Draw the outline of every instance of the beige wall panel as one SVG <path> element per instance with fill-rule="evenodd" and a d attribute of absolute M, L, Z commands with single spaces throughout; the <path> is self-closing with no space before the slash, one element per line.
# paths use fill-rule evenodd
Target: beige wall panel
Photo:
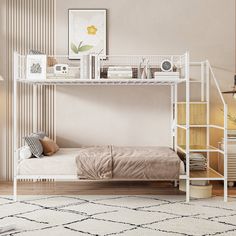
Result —
<path fill-rule="evenodd" d="M 16 51 L 22 54 L 27 54 L 31 49 L 40 51 L 47 54 L 54 54 L 54 0 L 8 0 L 6 7 L 6 18 L 7 22 L 6 35 L 7 48 L 6 57 L 7 63 L 6 78 L 6 148 L 6 179 L 12 179 L 13 161 L 13 52 Z M 23 137 L 33 131 L 32 117 L 33 107 L 32 99 L 27 99 L 33 97 L 33 88 L 29 85 L 19 85 L 19 92 L 23 95 L 18 101 L 22 108 L 22 114 L 19 125 L 19 136 Z M 50 107 L 53 107 L 53 99 L 45 100 L 45 105 L 42 110 L 38 112 L 38 116 L 45 118 L 40 128 L 47 132 L 51 136 L 53 136 L 51 125 L 53 125 L 53 117 L 49 115 L 50 113 Z M 51 93 L 54 97 L 54 90 L 52 87 L 47 87 L 42 91 L 47 99 Z M 20 138 L 19 144 L 23 144 L 22 139 Z"/>

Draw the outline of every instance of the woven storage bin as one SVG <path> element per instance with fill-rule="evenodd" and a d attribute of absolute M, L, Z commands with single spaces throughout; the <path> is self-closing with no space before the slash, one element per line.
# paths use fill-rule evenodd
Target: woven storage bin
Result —
<path fill-rule="evenodd" d="M 190 188 L 190 197 L 197 198 L 208 198 L 212 197 L 212 185 L 208 184 L 209 185 L 202 186 L 192 185 L 191 183 Z M 180 180 L 179 183 L 179 189 L 180 191 L 184 191 L 185 193 L 186 189 L 186 181 L 184 180 Z"/>

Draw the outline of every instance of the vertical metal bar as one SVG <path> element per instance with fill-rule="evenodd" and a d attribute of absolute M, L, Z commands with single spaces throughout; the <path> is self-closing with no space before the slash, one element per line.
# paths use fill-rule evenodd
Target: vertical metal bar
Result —
<path fill-rule="evenodd" d="M 224 201 L 227 202 L 228 198 L 228 188 L 227 184 L 228 184 L 228 159 L 227 155 L 228 151 L 227 152 L 228 144 L 228 108 L 226 104 L 224 104 Z"/>
<path fill-rule="evenodd" d="M 54 132 L 53 133 L 55 142 L 56 142 L 57 136 L 56 129 L 57 131 L 56 126 L 57 126 L 56 121 L 57 121 L 56 118 L 56 110 L 57 112 L 56 108 L 57 110 L 56 101 L 56 97 L 57 99 L 56 94 L 56 85 L 54 85 L 53 100 L 53 128 Z"/>
<path fill-rule="evenodd" d="M 201 101 L 203 102 L 205 98 L 205 93 L 204 88 L 205 90 L 204 86 L 205 82 L 204 77 L 205 74 L 204 71 L 205 73 L 204 68 L 204 62 L 201 62 Z"/>
<path fill-rule="evenodd" d="M 187 174 L 186 183 L 186 202 L 189 202 L 190 198 L 190 179 L 189 181 L 190 175 L 190 153 L 190 91 L 189 72 L 189 53 L 187 52 L 185 56 L 185 69 L 186 87 L 186 176 Z"/>
<path fill-rule="evenodd" d="M 210 72 L 209 63 L 207 60 L 206 65 L 206 104 L 207 108 L 206 117 L 207 130 L 206 137 L 206 148 L 207 150 L 210 144 L 210 112 Z M 207 166 L 209 169 L 210 165 L 210 154 L 208 150 L 207 152 Z"/>
<path fill-rule="evenodd" d="M 170 142 L 173 149 L 174 149 L 174 107 L 173 98 L 174 94 L 173 89 L 173 85 L 170 86 L 171 94 L 171 107 L 170 105 L 171 113 L 171 117 L 170 121 L 171 129 L 171 142 Z"/>
<path fill-rule="evenodd" d="M 174 147 L 176 152 L 177 152 L 178 138 L 178 130 L 177 125 L 178 109 L 177 105 L 178 95 L 178 88 L 176 83 L 174 86 L 174 138 L 175 142 L 174 145 L 175 145 Z"/>

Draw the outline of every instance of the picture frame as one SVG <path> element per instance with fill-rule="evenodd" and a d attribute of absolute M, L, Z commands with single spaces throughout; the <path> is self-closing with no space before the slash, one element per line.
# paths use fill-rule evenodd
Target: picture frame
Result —
<path fill-rule="evenodd" d="M 107 9 L 69 9 L 68 12 L 68 53 L 69 59 L 81 59 L 82 55 L 95 54 L 99 55 L 101 59 L 105 59 L 107 52 L 107 44 L 106 40 L 107 34 Z"/>
<path fill-rule="evenodd" d="M 27 55 L 26 70 L 26 78 L 29 79 L 46 79 L 46 75 L 47 59 L 46 55 Z"/>

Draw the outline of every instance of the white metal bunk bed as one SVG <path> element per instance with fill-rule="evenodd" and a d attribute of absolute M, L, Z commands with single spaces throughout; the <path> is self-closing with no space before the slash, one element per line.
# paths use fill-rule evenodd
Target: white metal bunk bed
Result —
<path fill-rule="evenodd" d="M 208 61 L 193 63 L 189 63 L 189 52 L 182 55 L 132 56 L 107 56 L 107 60 L 101 60 L 101 67 L 105 67 L 111 65 L 126 65 L 137 66 L 139 62 L 142 58 L 148 58 L 150 65 L 155 66 L 159 65 L 163 59 L 171 60 L 181 71 L 181 75 L 179 79 L 173 78 L 153 79 L 111 79 L 103 78 L 95 79 L 73 78 L 56 78 L 48 77 L 44 79 L 26 79 L 26 56 L 15 53 L 14 56 L 14 124 L 13 128 L 14 132 L 14 199 L 17 200 L 17 180 L 24 180 L 28 179 L 32 180 L 49 179 L 78 180 L 78 175 L 32 175 L 22 175 L 18 173 L 19 163 L 20 163 L 19 154 L 20 147 L 23 145 L 22 137 L 19 136 L 24 128 L 24 133 L 30 132 L 29 128 L 22 127 L 20 123 L 23 118 L 20 116 L 24 115 L 22 110 L 25 103 L 29 103 L 29 99 L 33 99 L 33 103 L 32 107 L 33 111 L 32 124 L 32 131 L 37 131 L 37 125 L 35 125 L 37 113 L 37 86 L 52 86 L 54 90 L 58 86 L 68 85 L 79 86 L 85 85 L 90 86 L 94 85 L 107 86 L 113 85 L 118 86 L 136 85 L 139 86 L 147 85 L 152 86 L 170 86 L 171 102 L 170 112 L 172 117 L 170 130 L 172 138 L 171 145 L 176 152 L 180 151 L 186 155 L 186 170 L 185 174 L 180 175 L 178 179 L 184 179 L 186 182 L 186 201 L 190 201 L 190 180 L 205 180 L 209 181 L 216 180 L 220 180 L 224 181 L 224 200 L 227 201 L 227 107 L 212 69 Z M 190 145 L 190 128 L 195 126 L 190 124 L 190 104 L 195 102 L 190 101 L 190 86 L 192 82 L 200 83 L 201 87 L 201 101 L 198 103 L 205 103 L 207 108 L 207 120 L 206 124 L 198 127 L 205 127 L 207 131 L 206 147 L 197 148 Z M 210 124 L 210 77 L 216 87 L 222 103 L 224 111 L 223 116 L 224 122 L 223 126 Z M 207 171 L 202 175 L 195 176 L 191 175 L 189 158 L 191 152 L 203 152 L 207 153 L 208 167 Z M 186 104 L 186 122 L 183 126 L 177 123 L 178 109 L 178 87 L 180 84 L 185 86 L 185 100 L 181 102 Z M 212 152 L 221 153 L 224 157 L 224 175 L 221 175 L 210 167 L 209 160 L 209 154 Z M 214 147 L 210 145 L 210 128 L 222 130 L 224 134 L 224 150 Z M 195 81 L 191 81 L 189 76 L 190 72 L 190 66 L 199 66 L 201 73 L 201 80 Z M 31 86 L 33 93 L 32 97 L 27 96 L 23 99 L 19 99 L 21 95 L 19 87 Z M 185 146 L 178 145 L 178 129 L 183 129 L 186 133 L 186 142 Z M 57 60 L 70 63 L 67 56 L 59 57 L 58 55 Z M 73 60 L 73 65 L 76 63 Z M 213 172 L 213 175 L 208 174 Z M 76 65 L 78 67 L 78 60 Z"/>

